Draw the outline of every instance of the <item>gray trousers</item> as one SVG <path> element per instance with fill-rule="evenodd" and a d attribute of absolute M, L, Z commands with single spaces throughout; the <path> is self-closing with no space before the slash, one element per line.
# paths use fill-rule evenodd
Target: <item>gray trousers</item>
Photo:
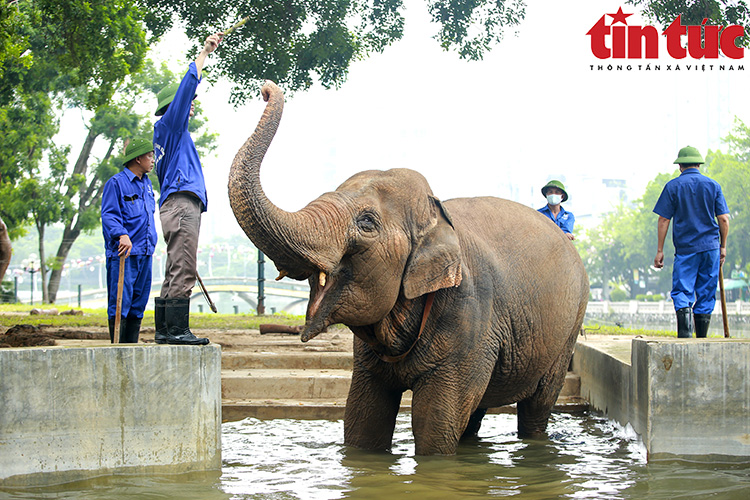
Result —
<path fill-rule="evenodd" d="M 184 298 L 189 297 L 196 282 L 197 268 L 197 254 L 202 208 L 202 202 L 192 194 L 178 192 L 172 194 L 165 200 L 160 209 L 160 218 L 165 242 L 167 246 L 167 256 L 164 280 L 162 286 L 160 295 L 161 299 L 174 298 Z"/>

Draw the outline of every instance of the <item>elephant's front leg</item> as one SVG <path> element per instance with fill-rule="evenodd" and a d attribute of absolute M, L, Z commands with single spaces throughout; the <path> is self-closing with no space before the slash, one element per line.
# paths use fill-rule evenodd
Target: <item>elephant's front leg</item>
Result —
<path fill-rule="evenodd" d="M 452 455 L 456 453 L 458 443 L 467 428 L 472 413 L 476 408 L 486 388 L 488 377 L 480 376 L 469 381 L 459 380 L 455 374 L 445 373 L 433 373 L 428 380 L 423 380 L 413 389 L 412 408 L 412 424 L 415 443 L 415 454 L 420 455 Z"/>
<path fill-rule="evenodd" d="M 387 450 L 391 448 L 392 440 L 397 414 L 399 410 L 402 392 L 386 388 L 382 382 L 363 369 L 357 368 L 355 363 L 352 380 L 346 405 L 344 424 L 344 436 L 346 445 L 369 450 Z"/>

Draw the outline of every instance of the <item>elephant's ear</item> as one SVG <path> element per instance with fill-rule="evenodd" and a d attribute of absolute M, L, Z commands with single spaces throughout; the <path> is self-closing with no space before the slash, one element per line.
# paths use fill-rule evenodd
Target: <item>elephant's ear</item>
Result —
<path fill-rule="evenodd" d="M 432 219 L 414 243 L 412 252 L 407 263 L 403 280 L 404 294 L 407 299 L 412 299 L 443 288 L 456 287 L 461 283 L 460 247 L 458 238 L 449 215 L 439 200 L 430 195 L 430 210 Z"/>

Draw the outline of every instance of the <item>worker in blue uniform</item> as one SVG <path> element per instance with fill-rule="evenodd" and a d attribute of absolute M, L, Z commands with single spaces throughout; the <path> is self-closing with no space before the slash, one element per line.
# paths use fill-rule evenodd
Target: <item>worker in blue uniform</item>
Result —
<path fill-rule="evenodd" d="M 153 147 L 150 140 L 134 140 L 126 146 L 123 163 L 125 168 L 107 181 L 103 190 L 101 209 L 102 230 L 105 246 L 107 277 L 109 334 L 114 343 L 114 327 L 116 318 L 118 277 L 120 256 L 125 257 L 120 329 L 119 336 L 121 343 L 137 343 L 140 327 L 151 289 L 152 275 L 152 257 L 157 241 L 157 236 L 154 222 L 155 200 L 153 189 L 148 174 L 153 168 L 154 162 Z"/>
<path fill-rule="evenodd" d="M 221 32 L 207 38 L 201 51 L 180 82 L 168 85 L 157 94 L 158 103 L 156 115 L 162 117 L 155 123 L 153 140 L 155 151 L 156 169 L 160 184 L 160 217 L 164 238 L 167 248 L 167 257 L 160 297 L 155 299 L 155 342 L 162 344 L 204 345 L 209 343 L 208 338 L 198 338 L 189 330 L 189 312 L 190 296 L 197 278 L 197 254 L 201 215 L 207 208 L 207 196 L 202 167 L 195 145 L 188 130 L 189 119 L 195 114 L 193 101 L 197 87 L 201 80 L 202 69 L 207 56 L 215 50 L 221 40 Z"/>
<path fill-rule="evenodd" d="M 542 188 L 541 192 L 547 201 L 547 206 L 537 210 L 546 216 L 556 224 L 571 241 L 575 239 L 573 232 L 575 220 L 573 213 L 565 210 L 561 204 L 568 200 L 568 195 L 564 187 L 563 183 L 557 180 L 551 180 Z"/>
<path fill-rule="evenodd" d="M 688 146 L 681 149 L 674 163 L 679 165 L 680 175 L 666 184 L 653 210 L 658 216 L 658 241 L 654 265 L 657 269 L 664 266 L 663 246 L 671 220 L 674 220 L 672 232 L 675 252 L 671 295 L 677 317 L 678 337 L 691 338 L 695 327 L 696 337 L 706 337 L 714 307 L 720 267 L 724 263 L 729 225 L 728 207 L 720 186 L 717 182 L 701 174 L 699 167 L 705 162 L 699 151 L 695 147 Z"/>

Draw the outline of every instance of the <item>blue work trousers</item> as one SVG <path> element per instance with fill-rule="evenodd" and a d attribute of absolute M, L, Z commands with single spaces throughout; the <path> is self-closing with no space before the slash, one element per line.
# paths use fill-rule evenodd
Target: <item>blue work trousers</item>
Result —
<path fill-rule="evenodd" d="M 675 255 L 673 271 L 673 286 L 671 294 L 675 310 L 691 306 L 695 314 L 711 314 L 714 310 L 719 273 L 720 255 L 719 249 L 715 249 L 696 253 Z"/>
<path fill-rule="evenodd" d="M 152 281 L 152 255 L 130 255 L 125 259 L 121 316 L 143 318 L 144 311 L 148 303 Z M 116 304 L 119 269 L 119 257 L 107 258 L 108 317 L 116 316 Z"/>

